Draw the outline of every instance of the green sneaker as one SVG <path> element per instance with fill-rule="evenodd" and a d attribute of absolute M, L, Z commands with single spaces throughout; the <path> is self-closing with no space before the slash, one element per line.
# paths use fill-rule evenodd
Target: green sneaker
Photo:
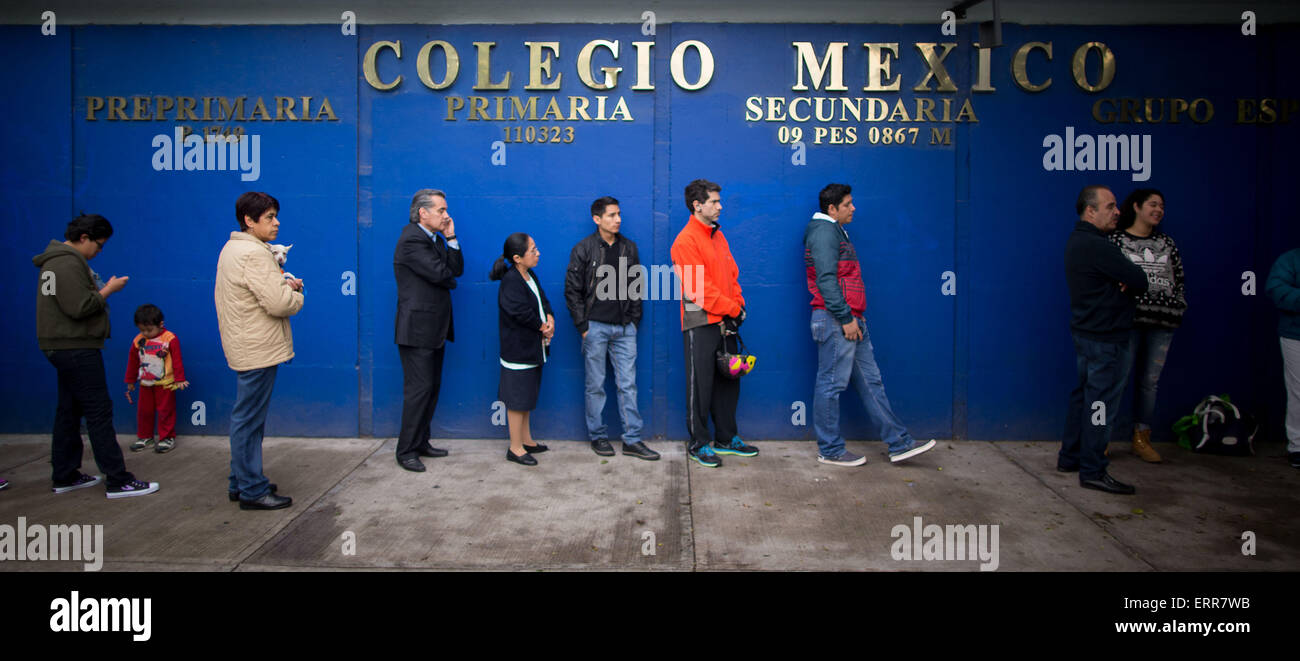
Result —
<path fill-rule="evenodd" d="M 729 444 L 724 445 L 715 442 L 712 448 L 714 452 L 720 455 L 733 455 L 749 457 L 756 456 L 759 452 L 758 448 L 744 443 L 739 436 L 733 436 Z"/>
<path fill-rule="evenodd" d="M 152 437 L 147 439 L 138 439 L 129 446 L 130 452 L 139 452 L 154 446 L 156 442 L 156 438 Z"/>

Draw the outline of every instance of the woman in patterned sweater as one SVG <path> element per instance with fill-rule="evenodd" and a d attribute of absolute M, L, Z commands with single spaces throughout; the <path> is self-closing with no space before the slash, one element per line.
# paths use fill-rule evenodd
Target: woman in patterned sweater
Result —
<path fill-rule="evenodd" d="M 1150 444 L 1151 423 L 1155 407 L 1157 384 L 1175 331 L 1180 325 L 1186 307 L 1183 266 L 1174 240 L 1159 229 L 1165 210 L 1163 194 L 1154 189 L 1137 189 L 1124 200 L 1117 228 L 1109 237 L 1129 259 L 1145 271 L 1149 285 L 1147 292 L 1136 298 L 1135 326 L 1130 342 L 1130 373 L 1135 375 L 1133 452 L 1147 462 L 1160 462 L 1161 458 Z"/>

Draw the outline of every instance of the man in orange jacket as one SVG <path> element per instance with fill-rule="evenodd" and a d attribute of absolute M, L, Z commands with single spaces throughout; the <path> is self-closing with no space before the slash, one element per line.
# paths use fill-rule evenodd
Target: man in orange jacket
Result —
<path fill-rule="evenodd" d="M 688 427 L 688 457 L 705 467 L 721 466 L 719 455 L 756 456 L 759 449 L 744 443 L 738 435 L 736 416 L 740 382 L 720 375 L 716 366 L 716 352 L 723 347 L 724 331 L 735 331 L 746 317 L 745 304 L 738 281 L 738 268 L 718 224 L 721 209 L 719 184 L 698 178 L 685 188 L 685 202 L 692 215 L 671 246 L 671 257 L 683 288 L 681 313 L 687 381 Z M 714 426 L 714 443 L 710 446 L 707 419 L 711 415 Z"/>

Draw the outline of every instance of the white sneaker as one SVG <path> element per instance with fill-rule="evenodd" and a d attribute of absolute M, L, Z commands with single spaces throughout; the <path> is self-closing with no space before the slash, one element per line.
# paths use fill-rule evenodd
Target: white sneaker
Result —
<path fill-rule="evenodd" d="M 922 444 L 915 444 L 909 449 L 894 453 L 890 453 L 889 457 L 891 462 L 897 462 L 905 460 L 925 452 L 935 447 L 938 443 L 934 438 Z"/>

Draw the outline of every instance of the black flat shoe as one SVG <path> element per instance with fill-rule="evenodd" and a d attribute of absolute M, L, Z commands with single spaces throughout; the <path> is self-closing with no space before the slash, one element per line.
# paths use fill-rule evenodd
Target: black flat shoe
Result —
<path fill-rule="evenodd" d="M 525 445 L 523 446 L 525 451 L 530 454 L 535 454 L 545 452 L 549 449 L 546 445 L 538 443 L 532 446 Z"/>
<path fill-rule="evenodd" d="M 292 505 L 292 498 L 281 496 L 272 492 L 268 492 L 261 497 L 255 500 L 240 500 L 240 509 L 245 510 L 273 510 L 286 508 Z"/>
<path fill-rule="evenodd" d="M 508 447 L 506 454 L 507 460 L 526 466 L 536 466 L 538 463 L 536 459 L 526 452 L 521 456 L 516 456 Z"/>
<path fill-rule="evenodd" d="M 447 450 L 434 447 L 426 443 L 418 452 L 420 457 L 439 458 L 448 456 L 448 452 Z"/>
<path fill-rule="evenodd" d="M 228 497 L 231 502 L 239 501 L 240 492 L 236 490 L 237 491 L 228 491 Z M 275 493 L 278 489 L 278 485 L 272 482 L 269 486 L 269 493 Z"/>
<path fill-rule="evenodd" d="M 1116 480 L 1107 473 L 1098 479 L 1088 480 L 1080 479 L 1080 486 L 1109 493 L 1123 495 L 1130 495 L 1135 494 L 1136 490 L 1134 486 L 1123 483 Z"/>
<path fill-rule="evenodd" d="M 426 470 L 425 465 L 416 458 L 412 457 L 407 459 L 401 460 L 397 462 L 403 469 L 414 472 L 425 472 Z"/>
<path fill-rule="evenodd" d="M 625 442 L 622 446 L 622 453 L 642 459 L 652 461 L 660 459 L 660 454 L 650 449 L 642 442 L 638 442 L 631 444 Z"/>

